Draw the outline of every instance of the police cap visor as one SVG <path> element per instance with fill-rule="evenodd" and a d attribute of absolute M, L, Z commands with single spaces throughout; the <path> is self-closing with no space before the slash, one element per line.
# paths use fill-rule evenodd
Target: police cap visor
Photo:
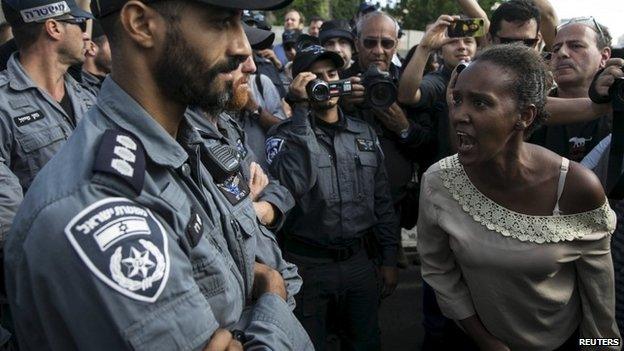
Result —
<path fill-rule="evenodd" d="M 290 4 L 294 0 L 230 0 L 226 1 L 220 0 L 189 0 L 228 9 L 267 10 L 272 10 L 284 7 Z M 115 12 L 121 9 L 128 0 L 91 0 L 91 10 L 96 18 L 100 18 Z M 155 1 L 153 0 L 143 1 L 149 3 Z"/>

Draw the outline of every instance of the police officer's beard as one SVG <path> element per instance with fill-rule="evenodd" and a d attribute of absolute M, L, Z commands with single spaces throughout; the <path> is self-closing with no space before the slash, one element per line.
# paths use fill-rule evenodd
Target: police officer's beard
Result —
<path fill-rule="evenodd" d="M 185 105 L 193 105 L 199 107 L 211 115 L 216 115 L 225 109 L 232 95 L 232 81 L 220 83 L 217 76 L 221 73 L 230 72 L 238 68 L 240 60 L 228 57 L 227 61 L 212 65 L 203 58 L 199 52 L 188 44 L 175 24 L 171 24 L 168 30 L 164 50 L 156 65 L 155 79 L 163 93 L 175 101 Z"/>
<path fill-rule="evenodd" d="M 231 99 L 227 102 L 227 109 L 231 111 L 240 111 L 245 107 L 249 100 L 249 91 L 246 85 L 244 87 L 242 84 L 248 77 L 240 77 L 234 84 L 232 90 L 232 95 Z"/>

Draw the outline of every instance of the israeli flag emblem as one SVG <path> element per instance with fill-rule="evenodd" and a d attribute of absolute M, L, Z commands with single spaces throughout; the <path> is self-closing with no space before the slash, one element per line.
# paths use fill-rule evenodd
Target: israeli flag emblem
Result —
<path fill-rule="evenodd" d="M 170 263 L 168 248 L 168 237 L 163 227 L 148 209 L 125 198 L 107 198 L 96 202 L 82 211 L 69 222 L 65 229 L 66 236 L 82 261 L 99 279 L 113 289 L 130 298 L 146 302 L 155 302 L 165 287 L 169 275 Z"/>

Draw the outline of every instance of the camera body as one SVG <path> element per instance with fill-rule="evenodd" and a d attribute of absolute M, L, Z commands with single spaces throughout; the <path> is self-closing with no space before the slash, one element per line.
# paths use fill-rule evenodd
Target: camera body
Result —
<path fill-rule="evenodd" d="M 447 31 L 447 35 L 452 38 L 457 37 L 481 37 L 485 35 L 485 30 L 484 26 L 485 20 L 482 18 L 466 18 L 464 19 L 459 19 L 452 22 Z"/>
<path fill-rule="evenodd" d="M 619 78 L 621 79 L 616 79 L 612 85 L 609 90 L 609 95 L 612 105 L 613 111 L 616 112 L 620 112 L 620 113 L 624 112 L 624 78 Z"/>
<path fill-rule="evenodd" d="M 396 102 L 398 94 L 397 87 L 390 73 L 381 71 L 378 67 L 373 64 L 371 64 L 367 70 L 361 75 L 361 82 L 365 89 L 365 104 L 377 108 L 386 109 Z"/>
<path fill-rule="evenodd" d="M 307 84 L 306 89 L 309 100 L 313 102 L 321 102 L 326 101 L 334 97 L 342 96 L 351 94 L 352 90 L 352 85 L 350 79 L 345 79 L 337 81 L 331 82 L 327 82 L 323 80 L 319 79 L 314 79 Z"/>

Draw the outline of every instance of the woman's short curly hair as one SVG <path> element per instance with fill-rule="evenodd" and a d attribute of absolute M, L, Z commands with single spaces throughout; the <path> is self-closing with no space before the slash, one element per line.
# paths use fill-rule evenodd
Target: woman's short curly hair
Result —
<path fill-rule="evenodd" d="M 525 132 L 525 137 L 529 136 L 545 122 L 550 115 L 545 109 L 548 93 L 552 84 L 552 79 L 548 69 L 544 61 L 538 52 L 521 44 L 513 44 L 495 45 L 484 50 L 477 54 L 472 63 L 488 61 L 514 74 L 512 86 L 512 90 L 515 95 L 518 109 L 522 109 L 533 104 L 536 108 L 537 114 L 533 122 Z"/>

